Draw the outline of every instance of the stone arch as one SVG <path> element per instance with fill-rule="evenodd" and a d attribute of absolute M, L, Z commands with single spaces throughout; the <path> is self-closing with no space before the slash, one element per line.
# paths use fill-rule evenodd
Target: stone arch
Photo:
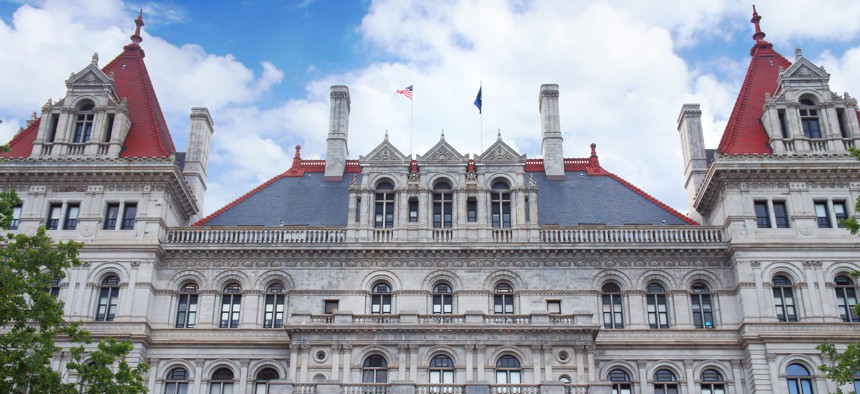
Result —
<path fill-rule="evenodd" d="M 671 371 L 675 375 L 676 379 L 680 382 L 685 380 L 685 375 L 683 366 L 675 362 L 668 360 L 658 360 L 651 363 L 646 370 L 647 380 L 653 380 L 653 377 L 656 372 L 663 369 Z"/>
<path fill-rule="evenodd" d="M 452 361 L 454 362 L 455 368 L 461 368 L 466 366 L 462 363 L 457 351 L 453 347 L 446 345 L 435 345 L 426 350 L 424 360 L 424 364 L 425 368 L 435 356 L 440 355 L 445 355 L 451 358 Z"/>
<path fill-rule="evenodd" d="M 722 375 L 724 382 L 728 383 L 733 382 L 733 373 L 731 367 L 724 363 L 712 360 L 706 360 L 694 366 L 693 371 L 693 377 L 695 381 L 701 381 L 701 374 L 707 370 L 712 369 L 718 372 Z"/>
<path fill-rule="evenodd" d="M 393 353 L 386 347 L 378 345 L 371 345 L 363 348 L 356 352 L 353 361 L 352 369 L 357 370 L 361 370 L 363 366 L 365 359 L 370 356 L 376 354 L 383 356 L 386 360 L 389 369 L 398 368 L 397 359 Z"/>
<path fill-rule="evenodd" d="M 491 363 L 490 368 L 495 368 L 498 361 L 503 355 L 513 355 L 519 359 L 521 367 L 525 370 L 528 367 L 532 367 L 532 361 L 528 354 L 521 348 L 517 346 L 506 345 L 504 346 L 500 346 L 495 349 L 487 360 Z"/>
<path fill-rule="evenodd" d="M 483 288 L 491 292 L 492 292 L 496 285 L 501 282 L 508 282 L 514 287 L 514 291 L 516 292 L 527 289 L 526 283 L 521 276 L 512 271 L 504 270 L 499 270 L 488 275 L 484 282 Z"/>
<path fill-rule="evenodd" d="M 239 365 L 234 360 L 228 359 L 218 359 L 209 361 L 204 367 L 202 379 L 210 379 L 211 375 L 218 369 L 224 367 L 230 369 L 233 373 L 234 377 L 234 381 L 238 381 L 240 377 L 240 373 L 241 369 Z"/>
<path fill-rule="evenodd" d="M 370 178 L 368 183 L 372 189 L 377 189 L 381 183 L 388 182 L 392 184 L 394 191 L 399 187 L 398 178 L 395 174 L 385 173 L 380 173 Z"/>
<path fill-rule="evenodd" d="M 764 282 L 771 283 L 774 276 L 783 275 L 789 278 L 794 286 L 804 281 L 805 276 L 799 268 L 792 264 L 781 262 L 777 262 L 768 265 L 762 272 L 762 278 Z"/>
<path fill-rule="evenodd" d="M 281 270 L 269 270 L 257 276 L 253 284 L 253 288 L 265 292 L 269 285 L 277 281 L 285 286 L 285 291 L 289 291 L 295 289 L 295 283 L 291 275 Z"/>
<path fill-rule="evenodd" d="M 621 288 L 622 292 L 628 290 L 634 289 L 633 281 L 628 277 L 626 273 L 616 270 L 602 270 L 593 276 L 593 288 L 600 290 L 606 284 L 610 282 L 614 282 Z"/>
<path fill-rule="evenodd" d="M 490 189 L 492 189 L 493 184 L 499 181 L 504 181 L 509 185 L 509 189 L 513 190 L 519 183 L 510 174 L 502 172 L 498 172 L 496 173 L 488 174 L 486 178 L 488 183 L 485 186 Z"/>
<path fill-rule="evenodd" d="M 638 370 L 637 366 L 630 361 L 613 360 L 603 363 L 598 369 L 598 375 L 601 381 L 609 381 L 608 375 L 612 370 L 621 369 L 629 375 L 631 379 L 631 383 L 639 381 Z"/>
<path fill-rule="evenodd" d="M 430 190 L 434 190 L 436 185 L 441 182 L 447 182 L 451 187 L 451 193 L 457 187 L 457 183 L 453 177 L 448 174 L 442 173 L 438 173 L 430 176 L 427 182 L 428 186 L 429 186 Z"/>
<path fill-rule="evenodd" d="M 792 364 L 799 364 L 805 367 L 809 372 L 811 377 L 820 377 L 822 376 L 818 370 L 819 362 L 811 356 L 804 354 L 795 353 L 787 355 L 780 360 L 777 372 L 778 375 L 785 376 L 787 367 Z"/>
<path fill-rule="evenodd" d="M 121 284 L 123 283 L 127 283 L 130 276 L 129 272 L 122 264 L 111 262 L 107 262 L 103 263 L 93 263 L 93 265 L 98 264 L 98 267 L 91 270 L 86 281 L 100 285 L 103 279 L 111 275 L 116 275 L 119 279 Z"/>
<path fill-rule="evenodd" d="M 403 289 L 400 279 L 397 275 L 389 271 L 379 270 L 367 274 L 363 280 L 361 289 L 370 293 L 375 284 L 381 281 L 387 282 L 392 288 L 392 292 Z"/>
<path fill-rule="evenodd" d="M 840 262 L 829 265 L 825 273 L 825 282 L 834 282 L 835 278 L 840 275 L 849 275 L 850 272 L 860 269 L 856 263 Z M 852 278 L 855 283 L 859 283 L 857 279 Z"/>
<path fill-rule="evenodd" d="M 711 272 L 704 270 L 697 270 L 686 273 L 680 282 L 684 287 L 684 289 L 689 291 L 693 285 L 699 282 L 703 283 L 708 286 L 708 287 L 712 293 L 718 290 L 722 287 L 722 282 L 718 277 Z"/>
<path fill-rule="evenodd" d="M 250 382 L 255 381 L 258 373 L 264 369 L 269 368 L 273 369 L 277 371 L 279 375 L 279 379 L 277 380 L 282 380 L 286 379 L 286 374 L 287 372 L 283 365 L 275 360 L 271 359 L 265 359 L 261 360 L 258 360 L 252 363 L 249 367 L 249 375 L 246 379 Z"/>
<path fill-rule="evenodd" d="M 226 285 L 232 282 L 236 282 L 242 287 L 243 291 L 250 289 L 248 276 L 245 272 L 238 270 L 230 270 L 218 274 L 211 282 L 214 288 L 211 289 L 219 292 L 223 290 Z"/>
<path fill-rule="evenodd" d="M 208 282 L 204 274 L 196 270 L 183 270 L 175 273 L 168 281 L 168 290 L 177 291 L 186 283 L 190 281 L 195 282 L 200 289 L 208 288 Z"/>
<path fill-rule="evenodd" d="M 160 362 L 156 372 L 155 372 L 157 377 L 165 379 L 168 373 L 175 368 L 180 367 L 184 368 L 188 373 L 189 379 L 189 383 L 202 378 L 195 375 L 196 370 L 191 362 L 184 359 L 171 359 Z"/>
<path fill-rule="evenodd" d="M 675 278 L 667 272 L 663 270 L 646 270 L 638 279 L 636 289 L 645 289 L 651 282 L 657 282 L 661 284 L 665 287 L 667 292 L 670 292 L 674 289 L 678 288 Z"/>
<path fill-rule="evenodd" d="M 427 275 L 422 283 L 421 289 L 427 291 L 432 291 L 433 286 L 441 282 L 446 282 L 452 287 L 454 291 L 463 290 L 463 283 L 459 276 L 455 272 L 444 270 L 436 270 Z"/>

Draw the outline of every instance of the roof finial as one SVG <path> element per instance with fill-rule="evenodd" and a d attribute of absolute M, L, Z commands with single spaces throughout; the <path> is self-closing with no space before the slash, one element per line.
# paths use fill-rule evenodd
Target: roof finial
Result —
<path fill-rule="evenodd" d="M 797 47 L 795 50 L 795 54 L 796 60 L 797 60 L 803 57 L 802 51 L 800 47 Z"/>
<path fill-rule="evenodd" d="M 442 129 L 441 134 L 440 140 L 443 141 L 445 141 L 445 134 L 444 129 Z"/>
<path fill-rule="evenodd" d="M 295 149 L 295 153 L 291 169 L 299 169 L 301 166 L 301 158 L 300 154 L 301 146 L 296 144 Z"/>
<path fill-rule="evenodd" d="M 389 140 L 388 130 L 387 129 L 385 130 L 384 141 L 386 142 L 390 141 Z"/>
<path fill-rule="evenodd" d="M 91 62 L 94 66 L 98 66 L 99 56 L 97 52 L 93 54 Z"/>
<path fill-rule="evenodd" d="M 141 31 L 141 27 L 145 25 L 144 24 L 142 17 L 142 9 L 141 7 L 139 14 L 139 16 L 134 20 L 136 25 L 136 29 L 134 34 L 130 37 L 133 43 L 139 45 L 141 41 L 142 43 L 142 38 L 140 35 Z"/>
<path fill-rule="evenodd" d="M 499 127 L 497 134 L 497 140 L 502 140 L 502 138 L 500 129 Z"/>
<path fill-rule="evenodd" d="M 755 34 L 751 37 L 757 42 L 762 42 L 766 34 L 761 30 L 760 23 L 761 17 L 756 10 L 755 5 L 753 5 L 753 15 L 751 21 L 754 25 L 755 29 Z"/>

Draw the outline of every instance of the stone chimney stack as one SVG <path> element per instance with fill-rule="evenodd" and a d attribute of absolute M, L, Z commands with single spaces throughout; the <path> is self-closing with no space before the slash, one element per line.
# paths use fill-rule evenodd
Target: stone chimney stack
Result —
<path fill-rule="evenodd" d="M 560 129 L 559 100 L 559 88 L 557 84 L 545 84 L 540 87 L 539 104 L 539 111 L 541 116 L 542 147 L 541 152 L 543 159 L 545 172 L 547 179 L 563 179 L 565 176 L 564 167 L 563 140 Z"/>
<path fill-rule="evenodd" d="M 342 85 L 333 85 L 330 91 L 330 126 L 327 140 L 326 161 L 324 180 L 338 181 L 342 179 L 345 167 L 345 162 L 348 156 L 348 145 L 347 147 L 350 106 L 351 104 L 348 86 Z"/>
<path fill-rule="evenodd" d="M 685 187 L 688 197 L 688 217 L 701 223 L 702 217 L 694 207 L 696 193 L 701 185 L 707 171 L 708 165 L 701 121 L 701 112 L 699 104 L 684 104 L 678 117 L 677 126 L 680 137 L 684 163 Z"/>
<path fill-rule="evenodd" d="M 188 144 L 183 170 L 183 174 L 191 188 L 198 207 L 198 213 L 204 212 L 204 199 L 207 188 L 206 184 L 208 160 L 211 138 L 214 132 L 214 124 L 207 108 L 201 107 L 195 107 L 191 110 Z M 195 222 L 197 218 L 192 218 Z"/>

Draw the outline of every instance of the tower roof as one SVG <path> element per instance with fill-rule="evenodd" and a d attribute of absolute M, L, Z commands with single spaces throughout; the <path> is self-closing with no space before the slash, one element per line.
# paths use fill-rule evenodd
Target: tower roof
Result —
<path fill-rule="evenodd" d="M 780 67 L 786 69 L 791 66 L 791 62 L 774 50 L 772 44 L 764 40 L 765 33 L 761 31 L 760 24 L 761 17 L 753 6 L 753 16 L 751 20 L 755 27 L 754 44 L 750 51 L 751 59 L 746 75 L 718 148 L 719 154 L 770 154 L 771 150 L 768 145 L 769 139 L 763 125 L 760 121 L 766 93 L 774 93 L 777 88 Z"/>

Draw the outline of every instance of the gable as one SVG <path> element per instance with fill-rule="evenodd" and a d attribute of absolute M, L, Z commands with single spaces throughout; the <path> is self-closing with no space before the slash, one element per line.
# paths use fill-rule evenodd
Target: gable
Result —
<path fill-rule="evenodd" d="M 436 145 L 435 145 L 423 155 L 418 155 L 416 160 L 420 163 L 436 162 L 451 163 L 466 163 L 468 160 L 468 155 L 461 154 L 445 140 L 444 135 Z"/>
<path fill-rule="evenodd" d="M 476 161 L 481 162 L 505 163 L 518 164 L 523 164 L 526 160 L 526 156 L 520 154 L 514 150 L 499 137 L 495 143 L 494 143 L 480 155 Z"/>
<path fill-rule="evenodd" d="M 360 156 L 360 161 L 379 162 L 402 162 L 407 161 L 407 157 L 388 141 L 387 133 L 384 141 L 370 152 L 367 156 Z"/>

